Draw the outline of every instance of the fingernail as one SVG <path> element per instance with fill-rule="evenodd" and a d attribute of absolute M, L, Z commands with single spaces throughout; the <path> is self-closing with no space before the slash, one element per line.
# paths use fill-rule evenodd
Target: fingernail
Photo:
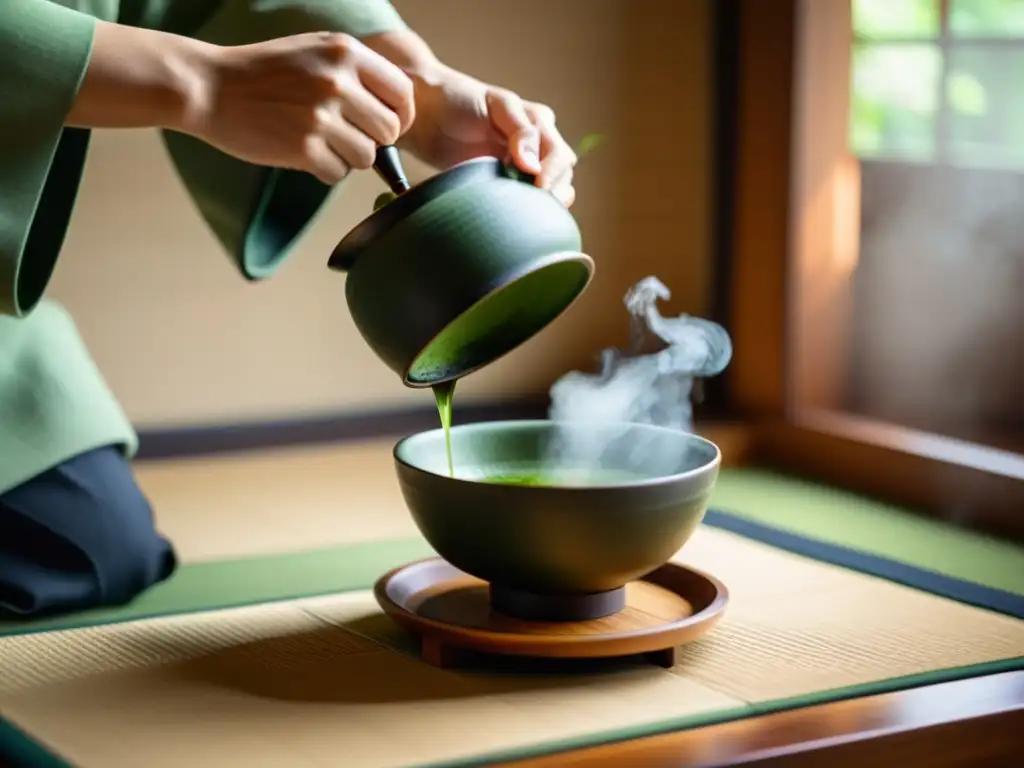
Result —
<path fill-rule="evenodd" d="M 530 140 L 526 140 L 520 146 L 520 158 L 522 163 L 527 167 L 523 170 L 527 170 L 533 173 L 540 173 L 541 167 L 539 156 L 539 150 L 534 141 Z"/>

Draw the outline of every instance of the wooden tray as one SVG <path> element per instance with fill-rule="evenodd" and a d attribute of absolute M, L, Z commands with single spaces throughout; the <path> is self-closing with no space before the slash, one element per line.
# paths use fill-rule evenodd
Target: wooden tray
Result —
<path fill-rule="evenodd" d="M 726 587 L 713 577 L 675 563 L 666 564 L 649 575 L 626 586 L 626 607 L 616 614 L 599 619 L 574 622 L 530 622 L 504 616 L 491 608 L 488 583 L 464 573 L 440 558 L 432 558 L 396 568 L 377 581 L 373 592 L 382 609 L 398 623 L 420 637 L 422 659 L 438 667 L 457 666 L 459 650 L 506 655 L 563 658 L 598 658 L 644 654 L 653 663 L 667 667 L 675 665 L 677 647 L 690 642 L 710 631 L 722 616 L 729 597 Z"/>

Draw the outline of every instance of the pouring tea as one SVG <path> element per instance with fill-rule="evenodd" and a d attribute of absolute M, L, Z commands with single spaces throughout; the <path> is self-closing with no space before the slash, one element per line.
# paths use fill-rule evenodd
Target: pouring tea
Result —
<path fill-rule="evenodd" d="M 391 191 L 379 198 L 376 210 L 341 241 L 327 263 L 332 270 L 347 272 L 346 299 L 357 329 L 376 355 L 412 388 L 435 387 L 439 406 L 446 402 L 449 423 L 453 382 L 507 354 L 540 331 L 567 309 L 590 283 L 594 267 L 590 257 L 581 252 L 581 232 L 571 212 L 549 192 L 534 186 L 534 178 L 490 156 L 464 162 L 411 187 L 395 147 L 381 147 L 374 167 Z"/>

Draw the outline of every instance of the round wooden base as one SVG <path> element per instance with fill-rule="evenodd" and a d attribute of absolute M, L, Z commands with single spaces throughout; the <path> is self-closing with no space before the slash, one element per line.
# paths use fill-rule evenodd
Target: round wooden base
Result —
<path fill-rule="evenodd" d="M 651 662 L 667 667 L 675 665 L 677 648 L 709 632 L 720 619 L 728 601 L 727 588 L 715 578 L 673 562 L 624 587 L 624 608 L 608 616 L 576 621 L 541 621 L 518 618 L 499 612 L 492 603 L 490 585 L 463 572 L 438 557 L 405 565 L 386 574 L 374 585 L 375 596 L 382 609 L 398 623 L 420 636 L 423 660 L 439 667 L 457 666 L 459 650 L 506 655 L 561 658 L 599 658 L 644 654 Z"/>

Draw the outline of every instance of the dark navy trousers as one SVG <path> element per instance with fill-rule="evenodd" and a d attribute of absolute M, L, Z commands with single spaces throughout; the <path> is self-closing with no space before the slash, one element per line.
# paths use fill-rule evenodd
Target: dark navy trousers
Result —
<path fill-rule="evenodd" d="M 79 455 L 0 495 L 0 619 L 27 619 L 101 607 L 125 605 L 146 589 L 170 576 L 176 568 L 176 557 L 170 544 L 156 531 L 151 506 L 135 482 L 129 462 L 116 447 L 105 447 Z"/>

